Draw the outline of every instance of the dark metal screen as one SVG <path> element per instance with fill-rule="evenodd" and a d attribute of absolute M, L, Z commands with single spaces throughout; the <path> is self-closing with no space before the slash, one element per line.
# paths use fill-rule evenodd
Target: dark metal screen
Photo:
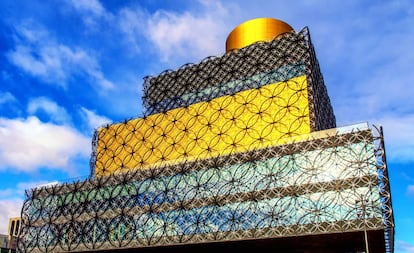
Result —
<path fill-rule="evenodd" d="M 334 113 L 323 80 L 311 41 L 308 28 L 304 27 L 303 31 L 286 33 L 269 42 L 259 42 L 239 50 L 233 51 L 218 57 L 209 57 L 197 64 L 187 64 L 176 70 L 168 70 L 155 77 L 146 77 L 144 83 L 144 92 L 143 101 L 146 115 L 161 112 L 199 102 L 208 100 L 223 95 L 230 95 L 240 91 L 259 87 L 262 83 L 254 81 L 250 78 L 266 73 L 272 73 L 277 77 L 277 81 L 285 81 L 293 77 L 303 74 L 307 75 L 309 84 L 308 91 L 310 97 L 309 101 L 311 123 L 312 130 L 314 131 L 332 128 L 336 126 Z"/>

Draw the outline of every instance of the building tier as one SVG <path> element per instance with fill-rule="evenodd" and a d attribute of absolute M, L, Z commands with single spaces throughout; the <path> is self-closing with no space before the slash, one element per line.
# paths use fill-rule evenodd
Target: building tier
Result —
<path fill-rule="evenodd" d="M 215 242 L 242 241 L 257 239 L 298 237 L 306 240 L 306 236 L 327 234 L 350 233 L 366 230 L 371 234 L 370 242 L 383 251 L 392 252 L 393 222 L 389 185 L 381 134 L 374 136 L 374 131 L 363 124 L 344 128 L 339 128 L 313 133 L 296 142 L 256 149 L 238 153 L 178 164 L 97 177 L 86 181 L 40 188 L 28 193 L 22 212 L 23 226 L 20 248 L 26 252 L 87 251 L 181 245 Z M 348 250 L 362 248 L 362 243 L 348 245 Z"/>
<path fill-rule="evenodd" d="M 255 43 L 237 51 L 232 51 L 221 57 L 207 59 L 198 64 L 184 67 L 176 71 L 171 71 L 146 80 L 145 91 L 145 100 L 151 113 L 143 118 L 134 119 L 100 128 L 95 135 L 91 174 L 99 176 L 132 169 L 141 169 L 221 156 L 293 141 L 308 133 L 319 130 L 336 127 L 335 118 L 332 109 L 307 30 L 303 29 L 300 33 L 291 32 L 283 34 L 271 41 Z"/>

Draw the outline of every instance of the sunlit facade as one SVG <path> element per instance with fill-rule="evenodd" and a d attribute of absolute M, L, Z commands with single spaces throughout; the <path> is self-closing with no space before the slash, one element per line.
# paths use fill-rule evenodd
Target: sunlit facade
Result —
<path fill-rule="evenodd" d="M 394 226 L 382 130 L 365 124 L 337 127 L 334 114 L 307 29 L 296 32 L 286 23 L 271 19 L 260 19 L 242 26 L 231 33 L 227 42 L 227 53 L 221 56 L 208 58 L 197 64 L 190 64 L 174 71 L 166 71 L 155 77 L 146 77 L 144 84 L 144 98 L 145 116 L 102 127 L 95 132 L 91 165 L 91 177 L 87 180 L 29 190 L 22 211 L 22 233 L 18 248 L 22 252 L 73 252 L 107 250 L 145 251 L 153 247 L 162 247 L 167 251 L 233 251 L 253 244 L 261 249 L 284 252 L 362 252 L 368 247 L 374 252 L 393 252 Z M 256 38 L 237 41 L 251 26 L 263 26 L 263 42 Z"/>

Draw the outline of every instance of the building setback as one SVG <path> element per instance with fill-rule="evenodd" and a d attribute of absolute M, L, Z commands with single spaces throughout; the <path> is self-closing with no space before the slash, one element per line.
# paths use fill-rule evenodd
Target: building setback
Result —
<path fill-rule="evenodd" d="M 164 72 L 154 77 L 146 77 L 144 83 L 144 116 L 105 126 L 97 130 L 94 135 L 89 179 L 28 190 L 22 213 L 21 235 L 18 246 L 19 252 L 42 252 L 125 251 L 148 252 L 155 250 L 169 252 L 263 250 L 275 252 L 363 252 L 393 252 L 394 224 L 382 129 L 365 123 L 348 126 L 337 127 L 334 114 L 307 27 L 296 33 L 287 23 L 276 19 L 261 18 L 246 21 L 231 32 L 226 43 L 227 51 L 223 56 L 207 58 L 199 63 L 185 65 L 177 70 Z"/>

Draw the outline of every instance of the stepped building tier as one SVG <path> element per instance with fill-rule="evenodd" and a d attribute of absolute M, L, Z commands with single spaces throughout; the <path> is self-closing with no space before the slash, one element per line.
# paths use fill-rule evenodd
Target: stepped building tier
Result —
<path fill-rule="evenodd" d="M 298 33 L 292 31 L 280 34 L 270 41 L 260 41 L 237 50 L 233 50 L 220 57 L 210 57 L 198 64 L 188 64 L 175 71 L 167 71 L 155 77 L 146 77 L 144 84 L 144 106 L 148 114 L 163 112 L 176 108 L 185 107 L 198 102 L 208 101 L 221 96 L 231 95 L 244 90 L 256 89 L 272 83 L 285 82 L 296 77 L 305 76 L 309 115 L 308 114 L 310 128 L 314 131 L 336 127 L 334 115 L 323 79 L 310 37 L 308 29 L 304 28 Z M 289 96 L 282 93 L 274 94 L 279 99 L 289 100 Z"/>

